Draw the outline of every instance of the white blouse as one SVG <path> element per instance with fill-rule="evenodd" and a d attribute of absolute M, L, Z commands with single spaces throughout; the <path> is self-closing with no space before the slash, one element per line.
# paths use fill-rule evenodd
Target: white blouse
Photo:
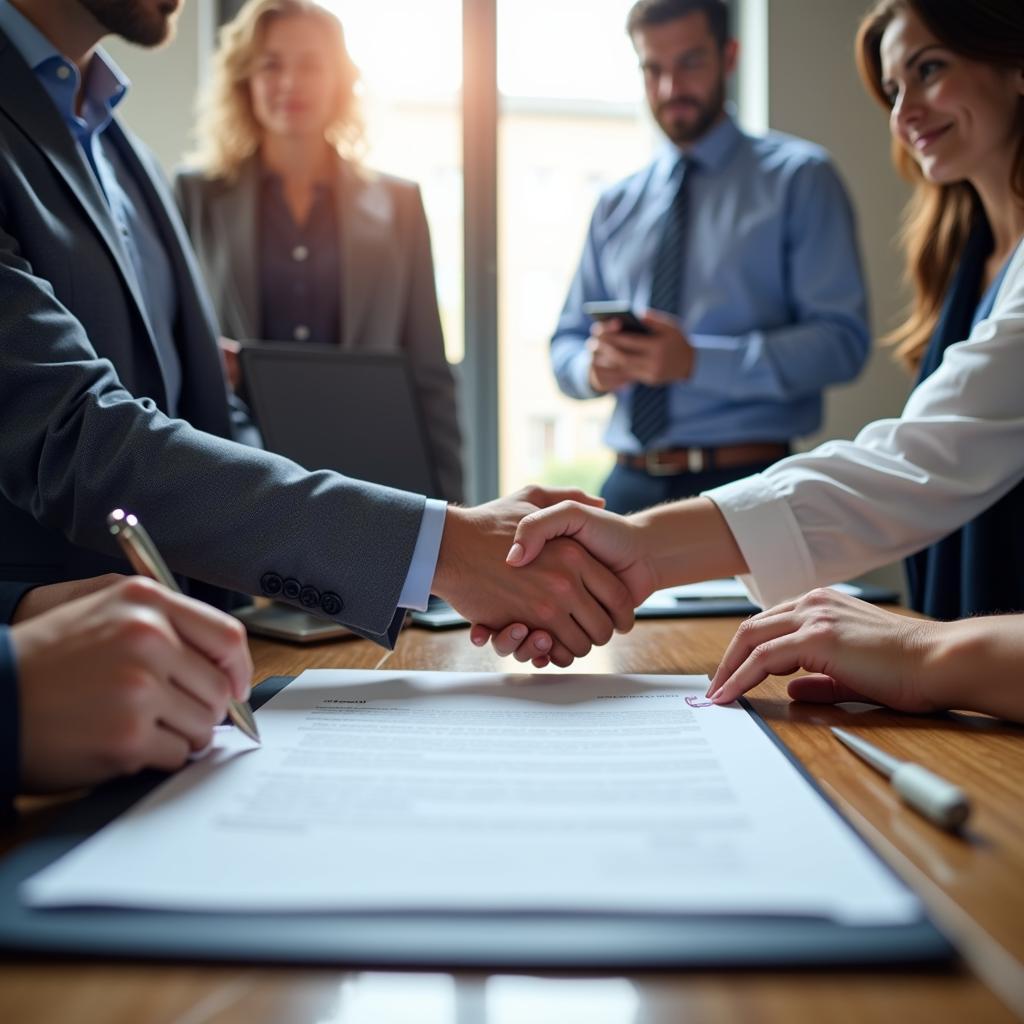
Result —
<path fill-rule="evenodd" d="M 853 441 L 832 441 L 779 462 L 766 472 L 705 492 L 721 510 L 751 570 L 742 579 L 753 599 L 766 608 L 819 586 L 851 577 L 915 552 L 953 532 L 999 500 L 1024 477 L 1024 241 L 1012 257 L 990 316 L 977 324 L 967 340 L 948 347 L 939 368 L 910 394 L 901 417 L 869 423 Z"/>

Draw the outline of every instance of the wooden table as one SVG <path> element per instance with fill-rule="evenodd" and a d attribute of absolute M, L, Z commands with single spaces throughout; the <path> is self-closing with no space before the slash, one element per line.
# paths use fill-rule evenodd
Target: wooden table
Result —
<path fill-rule="evenodd" d="M 975 716 L 909 717 L 876 709 L 820 708 L 790 704 L 782 681 L 773 680 L 759 689 L 753 703 L 865 837 L 922 896 L 935 918 L 965 953 L 962 967 L 942 972 L 813 972 L 535 976 L 462 972 L 452 974 L 60 962 L 0 962 L 0 1022 L 8 1024 L 400 1024 L 648 1024 L 728 1020 L 766 1024 L 956 1021 L 971 1024 L 1024 1020 L 1024 729 Z M 631 673 L 706 673 L 714 668 L 738 620 L 698 619 L 639 623 L 633 631 L 576 663 L 572 671 Z M 843 749 L 824 726 L 849 724 L 891 752 L 937 770 L 972 793 L 977 811 L 964 838 L 944 834 L 903 807 L 885 782 Z M 437 633 L 407 629 L 386 668 L 509 671 L 510 664 L 470 645 L 465 630 Z M 374 667 L 381 658 L 380 648 L 360 639 L 304 648 L 261 641 L 252 644 L 258 679 L 315 667 Z M 2 844 L 8 846 L 34 831 L 47 814 L 36 811 Z"/>

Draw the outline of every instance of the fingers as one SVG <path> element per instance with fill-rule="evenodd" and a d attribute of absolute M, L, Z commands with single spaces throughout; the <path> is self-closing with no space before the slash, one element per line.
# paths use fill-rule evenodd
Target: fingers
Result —
<path fill-rule="evenodd" d="M 740 626 L 732 638 L 712 679 L 706 695 L 710 696 L 732 675 L 747 658 L 755 647 L 766 641 L 793 631 L 798 627 L 799 623 L 791 621 L 791 616 L 796 604 L 791 602 L 773 608 L 745 620 Z"/>
<path fill-rule="evenodd" d="M 165 728 L 158 728 L 153 731 L 144 756 L 145 766 L 164 771 L 174 771 L 185 764 L 191 751 L 202 747 L 192 747 L 188 741 L 176 731 Z"/>
<path fill-rule="evenodd" d="M 506 627 L 499 632 L 480 625 L 474 625 L 471 630 L 471 641 L 477 646 L 483 646 L 490 640 L 496 653 L 502 656 L 514 655 L 518 661 L 525 662 L 537 658 L 546 658 L 552 646 L 552 638 L 545 630 L 529 631 L 527 626 L 517 623 Z"/>
<path fill-rule="evenodd" d="M 791 634 L 766 641 L 754 647 L 738 667 L 715 692 L 711 692 L 711 699 L 717 704 L 729 703 L 761 682 L 770 675 L 785 675 L 797 671 L 801 666 L 801 641 L 798 634 Z"/>
<path fill-rule="evenodd" d="M 604 499 L 590 494 L 577 488 L 551 488 L 535 485 L 523 489 L 521 495 L 525 500 L 541 509 L 550 507 L 566 501 L 571 501 L 591 507 L 603 508 L 605 504 Z"/>
<path fill-rule="evenodd" d="M 827 675 L 813 674 L 803 676 L 790 682 L 786 690 L 791 699 L 808 702 L 832 704 L 847 701 L 877 702 Z"/>
<path fill-rule="evenodd" d="M 185 689 L 180 680 L 176 679 L 165 684 L 157 715 L 159 724 L 182 738 L 191 751 L 204 749 L 211 741 L 214 727 L 223 719 L 226 708 L 226 699 L 218 706 L 213 706 L 192 696 L 191 691 Z"/>
<path fill-rule="evenodd" d="M 635 619 L 635 611 L 633 599 L 627 587 L 616 575 L 595 560 L 589 558 L 584 568 L 583 582 L 589 592 L 611 620 L 615 632 L 625 633 L 632 629 Z"/>
<path fill-rule="evenodd" d="M 227 705 L 234 691 L 227 675 L 198 652 L 183 643 L 173 653 L 168 675 L 177 689 L 190 700 L 205 706 L 215 722 L 222 719 L 227 710 Z"/>
<path fill-rule="evenodd" d="M 527 565 L 539 555 L 548 541 L 561 536 L 572 534 L 582 528 L 586 513 L 582 508 L 569 501 L 526 515 L 518 524 L 512 545 L 506 558 L 508 564 L 520 567 Z"/>
<path fill-rule="evenodd" d="M 149 603 L 156 602 L 182 640 L 200 653 L 208 664 L 212 663 L 227 679 L 230 693 L 240 700 L 247 700 L 250 694 L 253 667 L 244 628 L 240 622 L 210 607 L 152 584 L 148 581 L 136 578 L 130 582 L 136 587 L 143 586 L 147 588 L 141 598 Z M 216 678 L 208 672 L 201 670 L 196 660 L 188 659 L 205 685 L 212 685 Z M 127 596 L 136 597 L 138 593 L 134 590 Z M 155 588 L 155 595 L 150 588 Z"/>
<path fill-rule="evenodd" d="M 622 369 L 628 365 L 628 359 L 635 357 L 644 357 L 649 354 L 651 346 L 651 339 L 649 335 L 641 334 L 622 333 L 606 335 L 602 339 L 602 345 L 610 347 L 619 358 L 615 359 L 613 353 L 608 353 L 605 357 L 608 361 L 607 365 Z"/>

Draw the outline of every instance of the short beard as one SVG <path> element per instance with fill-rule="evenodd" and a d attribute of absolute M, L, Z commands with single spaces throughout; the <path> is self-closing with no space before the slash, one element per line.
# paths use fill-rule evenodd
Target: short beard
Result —
<path fill-rule="evenodd" d="M 655 112 L 655 117 L 659 125 L 668 138 L 676 145 L 684 145 L 692 143 L 703 137 L 719 118 L 724 108 L 726 96 L 726 84 L 724 78 L 719 81 L 715 91 L 707 102 L 700 105 L 697 119 L 691 124 L 683 124 L 662 115 L 660 110 Z"/>
<path fill-rule="evenodd" d="M 118 36 L 129 42 L 145 47 L 158 47 L 173 36 L 173 12 L 147 9 L 137 0 L 78 0 L 81 4 L 107 32 Z"/>

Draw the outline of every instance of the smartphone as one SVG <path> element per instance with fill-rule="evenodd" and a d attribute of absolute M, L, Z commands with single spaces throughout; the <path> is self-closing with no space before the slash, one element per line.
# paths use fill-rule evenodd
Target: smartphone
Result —
<path fill-rule="evenodd" d="M 595 320 L 602 321 L 616 319 L 621 322 L 623 333 L 648 334 L 652 333 L 650 328 L 640 320 L 631 308 L 628 302 L 617 300 L 597 301 L 584 303 L 582 307 L 583 312 Z"/>

